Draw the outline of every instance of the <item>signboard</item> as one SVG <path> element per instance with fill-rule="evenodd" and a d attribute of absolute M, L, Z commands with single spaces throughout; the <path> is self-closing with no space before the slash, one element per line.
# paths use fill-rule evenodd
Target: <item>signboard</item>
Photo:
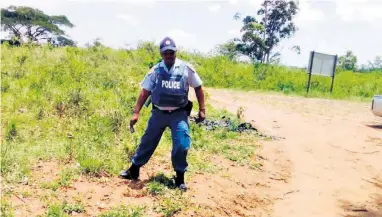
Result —
<path fill-rule="evenodd" d="M 307 70 L 309 75 L 308 82 L 307 92 L 309 92 L 311 77 L 312 74 L 324 76 L 332 77 L 332 82 L 330 90 L 330 92 L 332 92 L 334 81 L 334 76 L 336 67 L 337 59 L 337 55 L 333 55 L 325 54 L 313 51 L 310 54 L 310 56 Z"/>
<path fill-rule="evenodd" d="M 311 56 L 312 59 L 309 62 L 310 65 L 312 65 L 311 72 L 313 74 L 332 77 L 334 75 L 335 69 L 336 56 L 335 55 L 321 54 L 323 53 L 314 52 Z"/>

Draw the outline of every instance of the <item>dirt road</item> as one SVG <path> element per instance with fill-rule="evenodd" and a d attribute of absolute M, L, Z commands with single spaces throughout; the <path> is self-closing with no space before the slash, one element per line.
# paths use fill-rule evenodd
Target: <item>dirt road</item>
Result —
<path fill-rule="evenodd" d="M 370 111 L 370 103 L 364 103 L 293 97 L 246 92 L 208 89 L 210 103 L 219 107 L 235 113 L 239 107 L 243 107 L 245 119 L 253 122 L 258 129 L 269 134 L 284 137 L 284 140 L 265 142 L 261 155 L 268 159 L 263 168 L 270 174 L 282 176 L 285 178 L 272 178 L 271 187 L 263 194 L 272 195 L 281 194 L 282 198 L 276 202 L 270 216 L 281 217 L 291 216 L 296 217 L 306 217 L 323 216 L 327 217 L 342 216 L 382 216 L 382 118 L 374 117 Z M 278 180 L 284 180 L 287 176 L 287 183 Z"/>

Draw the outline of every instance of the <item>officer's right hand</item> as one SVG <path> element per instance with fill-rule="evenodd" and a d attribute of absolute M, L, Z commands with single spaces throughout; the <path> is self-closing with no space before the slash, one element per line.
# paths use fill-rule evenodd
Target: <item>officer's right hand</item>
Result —
<path fill-rule="evenodd" d="M 139 114 L 135 113 L 134 113 L 130 121 L 130 126 L 134 126 L 137 122 L 139 118 Z"/>
<path fill-rule="evenodd" d="M 196 123 L 199 123 L 204 121 L 206 117 L 205 114 L 205 110 L 200 110 L 198 114 L 198 119 L 197 117 Z"/>

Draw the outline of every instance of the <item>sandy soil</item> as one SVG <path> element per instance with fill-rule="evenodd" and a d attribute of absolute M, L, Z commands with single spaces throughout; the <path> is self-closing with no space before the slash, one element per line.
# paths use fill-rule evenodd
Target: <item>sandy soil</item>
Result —
<path fill-rule="evenodd" d="M 263 194 L 270 194 L 277 195 L 273 192 L 285 192 L 280 200 L 276 201 L 270 216 L 281 217 L 291 216 L 295 217 L 320 216 L 330 217 L 339 216 L 382 216 L 382 118 L 376 117 L 370 112 L 370 103 L 350 102 L 287 96 L 223 90 L 208 89 L 211 104 L 235 113 L 240 106 L 244 109 L 244 116 L 247 121 L 254 121 L 254 125 L 260 130 L 269 134 L 286 138 L 278 141 L 265 142 L 262 153 L 268 160 L 263 169 L 270 174 L 281 171 L 285 174 L 291 174 L 286 184 L 273 183 Z"/>

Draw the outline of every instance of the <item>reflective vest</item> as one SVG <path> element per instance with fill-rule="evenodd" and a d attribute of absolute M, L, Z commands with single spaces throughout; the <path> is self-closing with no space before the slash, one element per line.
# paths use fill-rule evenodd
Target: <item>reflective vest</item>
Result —
<path fill-rule="evenodd" d="M 177 66 L 172 73 L 167 72 L 160 64 L 156 70 L 158 70 L 157 74 L 155 87 L 152 91 L 152 102 L 154 105 L 166 107 L 183 107 L 187 105 L 188 101 L 188 88 L 186 85 L 188 74 L 187 67 L 185 63 L 181 63 L 178 69 L 176 70 Z"/>

